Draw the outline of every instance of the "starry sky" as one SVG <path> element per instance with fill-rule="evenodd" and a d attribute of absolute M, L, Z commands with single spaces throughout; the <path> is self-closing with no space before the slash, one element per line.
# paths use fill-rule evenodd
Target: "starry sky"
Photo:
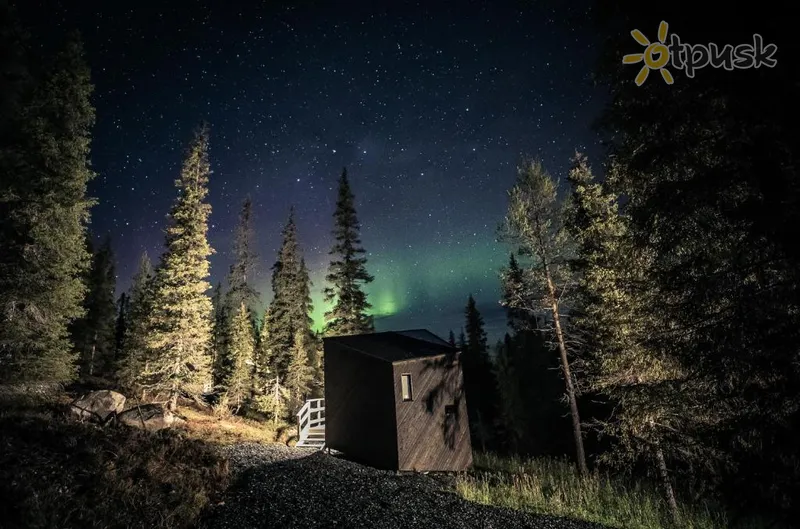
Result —
<path fill-rule="evenodd" d="M 166 216 L 176 195 L 173 183 L 179 172 L 183 150 L 200 119 L 211 125 L 210 241 L 216 252 L 211 258 L 213 284 L 225 278 L 230 262 L 232 235 L 243 198 L 252 197 L 260 265 L 257 284 L 265 304 L 270 298 L 269 277 L 290 205 L 295 205 L 299 236 L 314 285 L 315 325 L 322 325 L 322 295 L 338 176 L 344 166 L 348 168 L 374 284 L 367 287 L 378 330 L 424 327 L 446 337 L 449 328 L 459 333 L 467 296 L 474 294 L 493 341 L 505 332 L 498 273 L 510 250 L 496 240 L 496 229 L 504 214 L 517 162 L 525 154 L 540 157 L 552 173 L 562 176 L 576 147 L 599 161 L 599 139 L 591 127 L 604 101 L 604 93 L 592 80 L 596 49 L 586 2 L 355 3 L 207 2 L 117 2 L 90 0 L 70 4 L 41 0 L 18 5 L 24 19 L 43 40 L 73 27 L 82 32 L 95 86 L 94 103 L 97 113 L 91 160 L 97 176 L 89 191 L 99 201 L 92 213 L 92 232 L 98 237 L 110 233 L 118 260 L 118 293 L 127 287 L 143 250 L 156 260 L 161 253 Z"/>

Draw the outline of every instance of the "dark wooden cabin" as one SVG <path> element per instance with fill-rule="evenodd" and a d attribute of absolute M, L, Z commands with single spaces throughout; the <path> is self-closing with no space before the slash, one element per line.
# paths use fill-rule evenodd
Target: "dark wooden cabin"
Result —
<path fill-rule="evenodd" d="M 325 403 L 325 439 L 327 447 L 342 452 L 346 457 L 378 468 L 406 471 L 464 471 L 472 464 L 472 454 L 459 351 L 425 329 L 324 338 Z"/>

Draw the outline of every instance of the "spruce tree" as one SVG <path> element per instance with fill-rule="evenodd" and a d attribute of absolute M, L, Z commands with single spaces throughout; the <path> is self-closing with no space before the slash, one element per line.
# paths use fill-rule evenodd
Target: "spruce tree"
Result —
<path fill-rule="evenodd" d="M 510 335 L 506 334 L 503 342 L 498 343 L 494 369 L 497 387 L 498 402 L 498 422 L 501 426 L 510 449 L 515 452 L 518 450 L 526 432 L 525 407 L 520 391 L 521 375 L 516 361 L 517 351 Z"/>
<path fill-rule="evenodd" d="M 113 251 L 110 238 L 106 238 L 98 250 L 94 253 L 86 280 L 88 289 L 84 302 L 85 316 L 74 323 L 72 333 L 74 342 L 80 354 L 80 364 L 83 375 L 91 375 L 105 371 L 114 364 L 115 300 L 116 278 Z"/>
<path fill-rule="evenodd" d="M 148 322 L 152 304 L 152 281 L 154 274 L 151 262 L 146 251 L 141 256 L 128 295 L 128 306 L 122 352 L 118 358 L 117 367 L 118 379 L 125 388 L 136 389 L 142 380 L 147 359 L 146 339 L 148 332 Z"/>
<path fill-rule="evenodd" d="M 452 328 L 449 332 L 448 342 L 452 347 L 456 347 L 456 341 L 455 336 L 452 330 Z"/>
<path fill-rule="evenodd" d="M 233 255 L 234 261 L 230 268 L 228 279 L 229 289 L 227 295 L 227 303 L 234 313 L 238 312 L 239 305 L 244 303 L 249 311 L 254 310 L 259 298 L 259 294 L 254 287 L 257 256 L 255 249 L 252 215 L 252 202 L 248 197 L 243 203 L 235 233 L 233 249 Z"/>
<path fill-rule="evenodd" d="M 697 384 L 686 378 L 687 374 L 675 360 L 648 346 L 649 334 L 662 318 L 660 311 L 650 304 L 656 279 L 652 275 L 652 254 L 636 246 L 630 236 L 627 218 L 618 213 L 616 196 L 594 178 L 584 155 L 576 152 L 568 179 L 573 189 L 567 224 L 577 244 L 578 253 L 572 265 L 578 275 L 575 326 L 586 364 L 590 388 L 606 396 L 614 406 L 612 416 L 598 422 L 602 432 L 616 440 L 613 452 L 604 454 L 604 461 L 629 464 L 642 457 L 649 461 L 658 476 L 674 521 L 678 523 L 678 509 L 664 453 L 677 448 L 673 439 L 686 434 L 695 409 L 702 406 L 707 394 Z M 608 176 L 613 180 L 618 169 L 613 164 Z"/>
<path fill-rule="evenodd" d="M 236 413 L 250 395 L 252 387 L 253 358 L 255 343 L 250 316 L 250 312 L 243 301 L 230 319 L 228 335 L 228 359 L 227 368 L 223 382 L 225 390 L 224 397 L 228 406 Z"/>
<path fill-rule="evenodd" d="M 123 292 L 118 298 L 117 303 L 114 337 L 114 359 L 118 360 L 121 356 L 123 350 L 126 331 L 128 313 L 129 309 L 129 298 L 127 293 Z"/>
<path fill-rule="evenodd" d="M 146 387 L 168 394 L 168 408 L 175 409 L 179 395 L 184 392 L 194 396 L 202 393 L 211 381 L 209 349 L 212 345 L 211 298 L 205 293 L 211 288 L 208 282 L 209 268 L 208 256 L 213 252 L 207 240 L 208 218 L 212 207 L 205 202 L 210 171 L 208 156 L 208 128 L 202 125 L 196 132 L 187 152 L 180 177 L 176 182 L 178 197 L 170 215 L 171 221 L 166 233 L 166 249 L 154 279 L 153 290 L 153 302 L 147 344 L 152 356 L 144 377 Z"/>
<path fill-rule="evenodd" d="M 94 110 L 90 102 L 92 87 L 80 40 L 73 35 L 53 60 L 27 54 L 41 48 L 26 45 L 25 39 L 6 7 L 0 7 L 4 11 L 1 29 L 3 78 L 0 100 L 0 234 L 0 326 L 0 378 L 51 383 L 67 382 L 75 376 L 75 356 L 68 331 L 69 322 L 83 315 L 82 301 L 86 291 L 82 278 L 90 258 L 84 245 L 91 201 L 86 194 L 87 185 L 93 174 L 89 167 L 90 130 L 94 122 Z"/>
<path fill-rule="evenodd" d="M 557 183 L 538 161 L 528 161 L 519 168 L 517 181 L 509 194 L 510 200 L 503 233 L 505 239 L 518 247 L 518 253 L 531 257 L 529 265 L 522 273 L 522 280 L 514 290 L 506 290 L 507 306 L 512 309 L 525 311 L 533 317 L 545 311 L 552 322 L 550 335 L 558 350 L 571 415 L 577 465 L 582 474 L 588 473 L 583 443 L 582 429 L 577 402 L 577 391 L 570 363 L 570 352 L 568 351 L 566 321 L 563 314 L 565 292 L 569 292 L 572 280 L 568 264 L 570 241 L 564 226 L 564 212 L 557 195 Z"/>
<path fill-rule="evenodd" d="M 367 295 L 361 288 L 375 279 L 366 271 L 365 251 L 361 245 L 360 234 L 360 225 L 357 218 L 354 202 L 354 196 L 350 188 L 346 169 L 343 169 L 339 182 L 338 195 L 334 217 L 334 226 L 333 234 L 336 242 L 329 253 L 333 257 L 325 280 L 331 285 L 324 289 L 325 301 L 334 303 L 332 309 L 325 314 L 327 335 L 348 335 L 374 332 L 373 317 L 367 313 L 371 307 L 367 300 Z"/>
<path fill-rule="evenodd" d="M 255 348 L 254 357 L 253 392 L 256 395 L 262 395 L 266 393 L 267 384 L 275 373 L 274 357 L 271 352 L 271 347 L 269 326 L 271 317 L 269 307 L 265 311 L 263 316 L 261 322 Z"/>
<path fill-rule="evenodd" d="M 270 305 L 269 316 L 269 335 L 266 347 L 270 350 L 276 376 L 284 377 L 290 361 L 296 333 L 301 330 L 308 338 L 310 336 L 312 323 L 310 315 L 313 309 L 310 296 L 310 278 L 297 241 L 293 207 L 282 233 L 283 239 L 277 260 L 273 268 L 272 285 L 274 297 Z"/>
<path fill-rule="evenodd" d="M 474 298 L 470 294 L 465 310 L 466 346 L 461 355 L 461 362 L 463 367 L 465 391 L 467 400 L 468 413 L 474 436 L 481 443 L 483 450 L 493 440 L 491 431 L 495 420 L 495 412 L 497 407 L 496 388 L 492 366 L 487 345 L 487 337 L 484 327 L 483 319 L 478 310 Z"/>
<path fill-rule="evenodd" d="M 314 375 L 314 369 L 309 363 L 309 351 L 308 334 L 299 329 L 295 334 L 295 338 L 291 353 L 291 359 L 286 373 L 285 383 L 290 395 L 291 411 L 296 411 L 302 406 L 303 400 L 309 393 L 311 389 Z"/>
<path fill-rule="evenodd" d="M 213 315 L 212 366 L 214 386 L 225 393 L 229 392 L 226 385 L 231 373 L 238 368 L 240 351 L 235 350 L 232 343 L 233 338 L 230 333 L 238 325 L 234 321 L 242 304 L 246 307 L 250 320 L 251 333 L 255 341 L 255 319 L 253 313 L 259 294 L 252 285 L 257 259 L 254 246 L 254 232 L 252 224 L 252 204 L 249 198 L 244 201 L 235 234 L 233 248 L 234 261 L 230 268 L 228 279 L 229 288 L 225 297 L 224 306 L 219 306 L 221 294 L 218 289 L 214 291 L 212 303 L 216 302 Z M 236 403 L 237 410 L 241 403 Z"/>
<path fill-rule="evenodd" d="M 226 344 L 227 320 L 228 308 L 223 297 L 222 286 L 218 281 L 212 295 L 212 340 L 210 356 L 210 361 L 212 372 L 212 385 L 217 388 L 221 383 L 224 376 L 223 361 L 225 357 L 224 352 Z"/>

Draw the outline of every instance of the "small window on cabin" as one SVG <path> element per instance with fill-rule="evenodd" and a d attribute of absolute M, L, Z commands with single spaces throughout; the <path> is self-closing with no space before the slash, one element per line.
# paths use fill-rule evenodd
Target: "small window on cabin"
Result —
<path fill-rule="evenodd" d="M 403 401 L 413 401 L 412 387 L 411 374 L 401 374 L 401 385 L 402 397 Z"/>

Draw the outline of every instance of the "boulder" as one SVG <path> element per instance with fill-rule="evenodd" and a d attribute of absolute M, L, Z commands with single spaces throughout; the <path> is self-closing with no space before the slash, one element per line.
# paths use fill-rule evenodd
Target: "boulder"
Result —
<path fill-rule="evenodd" d="M 133 407 L 121 413 L 117 416 L 118 421 L 127 425 L 153 431 L 176 426 L 185 422 L 170 411 L 159 404 L 144 404 L 144 405 Z"/>
<path fill-rule="evenodd" d="M 71 414 L 81 420 L 89 419 L 98 421 L 105 424 L 112 415 L 122 412 L 126 401 L 126 397 L 118 392 L 107 390 L 101 390 L 88 393 L 75 400 L 71 405 Z"/>

